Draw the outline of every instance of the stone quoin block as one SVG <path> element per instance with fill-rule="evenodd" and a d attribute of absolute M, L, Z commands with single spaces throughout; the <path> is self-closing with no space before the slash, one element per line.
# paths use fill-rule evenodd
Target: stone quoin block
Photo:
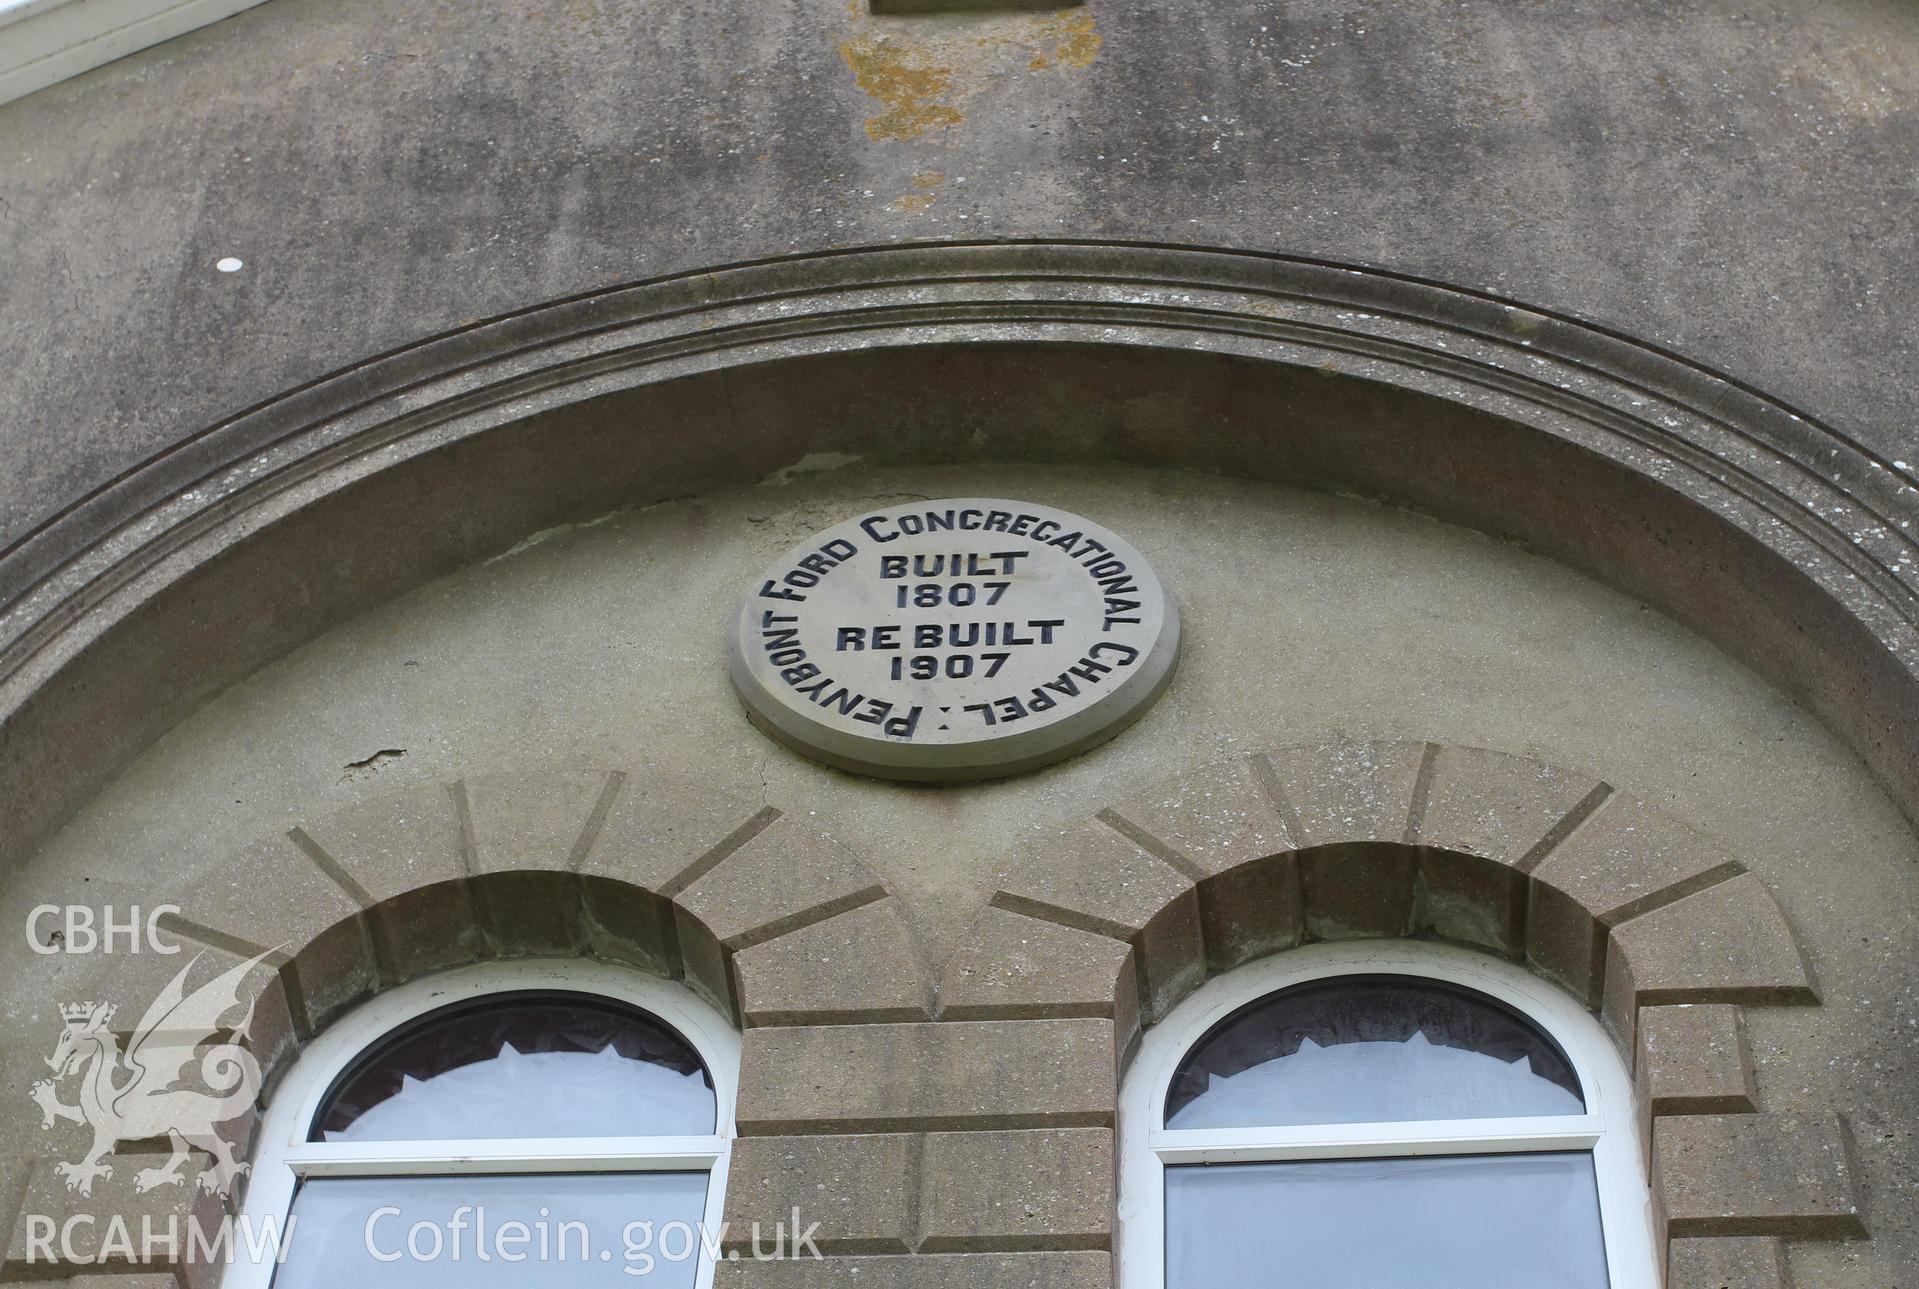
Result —
<path fill-rule="evenodd" d="M 1738 1007 L 1726 1003 L 1642 1007 L 1637 1021 L 1638 1051 L 1635 1083 L 1646 1088 L 1652 1115 L 1750 1113 L 1756 1110 L 1752 1068 Z"/>
<path fill-rule="evenodd" d="M 932 1001 L 929 981 L 903 904 L 889 897 L 803 927 L 736 953 L 734 963 L 745 1025 L 834 1024 L 924 1020 L 930 1016 Z"/>
<path fill-rule="evenodd" d="M 1853 1238 L 1863 1235 L 1850 1148 L 1843 1124 L 1831 1114 L 1666 1116 L 1654 1121 L 1654 1170 L 1670 1235 L 1676 1240 L 1694 1236 L 1775 1235 L 1785 1237 Z"/>
<path fill-rule="evenodd" d="M 761 1028 L 745 1032 L 737 1122 L 741 1134 L 892 1132 L 918 1130 L 1111 1125 L 1115 1091 L 1114 1023 L 1100 1018 Z"/>
<path fill-rule="evenodd" d="M 370 909 L 369 922 L 382 965 L 398 982 L 427 970 L 467 963 L 480 957 L 485 947 L 467 878 L 461 813 L 452 790 L 445 785 L 429 784 L 367 801 L 300 825 L 313 850 L 356 891 L 365 892 Z"/>
<path fill-rule="evenodd" d="M 1674 1239 L 1670 1242 L 1667 1263 L 1666 1289 L 1791 1289 L 1790 1275 L 1782 1241 L 1771 1237 L 1719 1237 L 1715 1238 Z"/>
<path fill-rule="evenodd" d="M 1103 822 L 1085 821 L 1025 843 L 993 902 L 1001 907 L 1126 940 L 1135 946 L 1144 1014 L 1154 1019 L 1200 982 L 1205 967 L 1192 879 Z"/>
<path fill-rule="evenodd" d="M 1696 890 L 1740 871 L 1740 865 L 1720 847 L 1695 830 L 1626 794 L 1614 793 L 1533 867 L 1527 923 L 1527 954 L 1536 967 L 1592 1004 L 1597 1003 L 1604 982 L 1607 930 L 1684 891 Z"/>
<path fill-rule="evenodd" d="M 1103 1128 L 988 1132 L 937 1132 L 926 1135 L 921 1190 L 921 1252 L 979 1249 L 1111 1248 L 1115 1189 L 1113 1131 Z"/>
<path fill-rule="evenodd" d="M 1112 1256 L 1104 1251 L 1048 1251 L 1044 1252 L 928 1254 L 908 1257 L 838 1257 L 759 1261 L 745 1259 L 717 1264 L 715 1283 L 721 1289 L 889 1289 L 1110 1289 L 1112 1282 Z"/>
<path fill-rule="evenodd" d="M 1635 1051 L 1635 1016 L 1639 1007 L 1682 1002 L 1716 1002 L 1758 1004 L 1808 1004 L 1818 1002 L 1791 931 L 1770 892 L 1755 876 L 1746 873 L 1615 927 L 1608 952 L 1602 1017 L 1629 1059 Z"/>
<path fill-rule="evenodd" d="M 988 905 L 981 912 L 945 968 L 940 983 L 938 1017 L 943 1020 L 1018 1019 L 1105 1017 L 1114 1021 L 1116 1058 L 1123 1065 L 1139 1035 L 1139 996 L 1134 951 L 1127 942 Z"/>
<path fill-rule="evenodd" d="M 812 1239 L 825 1253 L 907 1253 L 916 1244 L 921 1138 L 914 1134 L 876 1134 L 872 1135 L 742 1137 L 735 1142 L 728 1170 L 725 1214 L 728 1246 L 750 1257 L 757 1222 L 762 1250 L 773 1249 L 776 1224 L 784 1223 L 790 1237 L 795 1209 L 802 1228 L 819 1223 Z"/>

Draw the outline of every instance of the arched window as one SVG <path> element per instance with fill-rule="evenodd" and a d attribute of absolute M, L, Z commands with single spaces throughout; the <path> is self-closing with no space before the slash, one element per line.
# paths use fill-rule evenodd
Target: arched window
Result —
<path fill-rule="evenodd" d="M 1124 1289 L 1240 1289 L 1255 1285 L 1325 1289 L 1656 1289 L 1649 1209 L 1625 1070 L 1595 1019 L 1550 984 L 1517 967 L 1452 947 L 1410 941 L 1316 946 L 1289 952 L 1212 980 L 1145 1034 L 1121 1100 L 1120 1268 Z"/>
<path fill-rule="evenodd" d="M 544 1286 L 651 1284 L 689 1289 L 710 1283 L 732 1124 L 739 1043 L 729 1024 L 682 987 L 608 965 L 580 962 L 487 964 L 424 978 L 374 997 L 312 1041 L 273 1095 L 261 1125 L 239 1238 L 275 1219 L 283 1223 L 284 1263 L 241 1255 L 226 1273 L 228 1289 Z"/>

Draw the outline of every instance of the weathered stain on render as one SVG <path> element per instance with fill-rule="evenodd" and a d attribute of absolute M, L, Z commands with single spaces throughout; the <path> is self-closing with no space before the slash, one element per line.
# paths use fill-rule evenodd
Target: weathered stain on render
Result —
<path fill-rule="evenodd" d="M 886 108 L 865 122 L 867 134 L 878 141 L 904 141 L 961 124 L 966 119 L 961 103 L 990 81 L 1009 72 L 1008 55 L 1022 61 L 1026 70 L 1084 69 L 1096 61 L 1102 42 L 1092 11 L 1073 7 L 1049 14 L 929 19 L 863 20 L 867 29 L 840 44 L 839 53 L 853 71 L 859 88 Z"/>
<path fill-rule="evenodd" d="M 859 87 L 887 109 L 879 115 L 868 118 L 864 127 L 874 140 L 908 140 L 918 138 L 928 129 L 952 127 L 965 119 L 957 106 L 935 100 L 948 96 L 953 87 L 953 68 L 940 62 L 928 48 L 917 40 L 867 33 L 842 44 L 838 51 L 852 69 Z"/>

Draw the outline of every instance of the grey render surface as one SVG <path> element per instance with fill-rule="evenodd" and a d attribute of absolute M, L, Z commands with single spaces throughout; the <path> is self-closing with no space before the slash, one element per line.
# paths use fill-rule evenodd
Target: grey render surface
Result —
<path fill-rule="evenodd" d="M 605 768 L 619 768 L 684 826 L 718 831 L 770 804 L 870 863 L 907 910 L 912 942 L 950 989 L 969 925 L 1019 853 L 1181 769 L 1304 738 L 1414 738 L 1499 748 L 1599 776 L 1688 823 L 1742 859 L 1779 899 L 1824 1004 L 1744 1008 L 1759 1110 L 1808 1120 L 1837 1110 L 1852 1123 L 1869 1241 L 1801 1240 L 1789 1249 L 1802 1289 L 1878 1289 L 1919 1255 L 1908 1201 L 1919 1096 L 1909 1059 L 1919 999 L 1911 949 L 1919 939 L 1919 842 L 1854 754 L 1793 703 L 1678 625 L 1557 565 L 1481 536 L 1374 505 L 1294 490 L 1150 471 L 999 467 L 843 469 L 617 514 L 589 527 L 537 535 L 518 552 L 440 580 L 331 631 L 211 701 L 134 761 L 0 892 L 0 925 L 66 890 L 123 902 L 150 896 L 156 865 L 188 892 L 296 824 L 458 778 L 514 785 L 558 769 L 577 772 L 584 787 L 553 808 L 585 814 Z M 820 767 L 768 741 L 740 713 L 719 660 L 738 593 L 773 557 L 832 520 L 900 497 L 971 493 L 1017 495 L 1095 516 L 1140 544 L 1183 597 L 1189 650 L 1170 690 L 1136 727 L 1093 753 L 1006 783 L 931 789 L 869 781 Z M 104 960 L 36 958 L 13 936 L 4 1006 L 11 1031 L 37 1036 L 5 1059 L 9 1083 L 35 1078 L 50 1000 L 86 995 Z M 771 834 L 799 891 L 849 886 L 828 859 Z M 288 901 L 271 885 L 247 898 L 268 913 Z M 45 1152 L 38 1130 L 27 1129 L 27 1158 Z M 818 982 L 827 970 L 803 958 L 796 969 Z M 494 827 L 476 789 L 475 826 Z"/>
<path fill-rule="evenodd" d="M 700 6 L 511 3 L 486 8 L 387 0 L 276 1 L 0 109 L 0 450 L 0 545 L 158 451 L 270 396 L 416 339 L 561 296 L 738 260 L 919 239 L 1088 237 L 1194 243 L 1375 265 L 1589 318 L 1718 368 L 1831 421 L 1891 459 L 1911 459 L 1919 251 L 1919 10 L 1901 0 L 1464 5 L 1432 0 L 1183 6 L 1116 0 L 1056 12 L 876 17 L 843 2 L 727 0 Z"/>
<path fill-rule="evenodd" d="M 844 3 L 510 6 L 273 0 L 247 14 L 0 109 L 0 549 L 101 484 L 234 413 L 363 359 L 478 320 L 626 282 L 750 259 L 916 240 L 1090 238 L 1203 244 L 1367 264 L 1562 311 L 1679 352 L 1830 422 L 1892 463 L 1911 461 L 1919 176 L 1919 9 L 1904 3 L 1462 5 L 1431 3 L 1192 6 L 1101 0 L 1064 12 L 876 19 Z M 1919 1262 L 1914 1187 L 1915 845 L 1910 826 L 1843 743 L 1784 695 L 1666 618 L 1557 566 L 1466 532 L 1342 498 L 1153 471 L 904 468 L 804 477 L 612 515 L 586 531 L 531 534 L 512 557 L 465 570 L 346 622 L 215 698 L 130 763 L 0 890 L 0 924 L 51 896 L 132 902 L 168 879 L 201 877 L 308 818 L 401 787 L 572 769 L 703 776 L 671 799 L 689 817 L 734 804 L 826 818 L 899 897 L 915 952 L 945 964 L 1017 849 L 1174 770 L 1299 739 L 1393 737 L 1495 747 L 1604 776 L 1736 851 L 1788 916 L 1825 1005 L 1746 1008 L 1755 1105 L 1767 1115 L 1848 1118 L 1871 1242 L 1795 1241 L 1786 1252 L 1800 1289 L 1879 1289 Z M 1193 634 L 1178 681 L 1143 723 L 1104 750 L 1009 785 L 922 796 L 824 771 L 769 744 L 741 719 L 715 661 L 736 586 L 781 548 L 878 497 L 972 490 L 1032 497 L 1093 513 L 1133 537 L 1181 588 Z M 5 994 L 7 1087 L 37 1078 L 51 1004 L 100 985 L 93 963 L 32 958 L 13 936 Z M 1692 1241 L 1701 1276 L 1773 1262 L 1779 1251 Z M 0 1137 L 21 1160 L 47 1144 L 22 1116 L 3 1116 Z"/>

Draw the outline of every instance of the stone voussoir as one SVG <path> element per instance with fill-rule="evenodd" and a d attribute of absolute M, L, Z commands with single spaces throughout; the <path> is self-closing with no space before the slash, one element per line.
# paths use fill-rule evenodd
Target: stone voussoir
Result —
<path fill-rule="evenodd" d="M 1792 932 L 1770 891 L 1754 875 L 1744 873 L 1615 927 L 1607 951 L 1602 1017 L 1630 1061 L 1636 1047 L 1636 1016 L 1640 1007 L 1678 1003 L 1811 1004 L 1818 1000 Z"/>
<path fill-rule="evenodd" d="M 588 946 L 589 934 L 580 879 L 573 873 L 594 838 L 622 780 L 603 771 L 578 770 L 522 774 L 490 774 L 463 779 L 452 791 L 464 821 L 464 839 L 476 908 L 489 951 L 500 956 L 574 956 Z"/>
<path fill-rule="evenodd" d="M 1515 869 L 1529 869 L 1552 844 L 1603 800 L 1610 790 L 1597 779 L 1524 757 L 1481 748 L 1434 745 L 1409 840 L 1424 847 L 1483 857 Z"/>
<path fill-rule="evenodd" d="M 1411 824 L 1411 839 L 1420 847 L 1417 928 L 1514 958 L 1523 954 L 1528 896 L 1527 870 L 1610 792 L 1609 787 L 1589 777 L 1525 758 L 1485 749 L 1435 746 L 1428 755 Z"/>
<path fill-rule="evenodd" d="M 603 771 L 578 770 L 520 774 L 485 774 L 461 780 L 474 874 L 521 870 L 563 870 L 575 867 L 597 834 L 605 810 L 620 787 L 619 780 Z"/>
<path fill-rule="evenodd" d="M 1428 745 L 1409 741 L 1335 742 L 1284 747 L 1260 758 L 1262 775 L 1275 805 L 1303 849 L 1360 843 L 1402 844 L 1408 840 L 1408 828 L 1416 788 Z"/>
<path fill-rule="evenodd" d="M 248 847 L 172 895 L 184 928 L 200 927 L 222 937 L 229 952 L 277 950 L 274 962 L 285 962 L 296 1025 L 302 1034 L 311 1034 L 346 1007 L 379 988 L 380 968 L 365 910 L 358 896 L 318 862 L 297 832 L 273 836 Z"/>
<path fill-rule="evenodd" d="M 1265 765 L 1251 756 L 1212 764 L 1163 780 L 1114 804 L 1100 815 L 1108 824 L 1196 879 L 1227 871 L 1247 862 L 1297 849 L 1299 842 L 1288 822 L 1275 806 L 1262 780 Z"/>
<path fill-rule="evenodd" d="M 768 814 L 757 817 L 736 833 L 714 861 L 674 895 L 673 914 L 683 973 L 689 984 L 728 1014 L 738 1017 L 732 962 L 735 952 L 886 897 L 886 886 L 856 854 L 800 817 Z"/>
<path fill-rule="evenodd" d="M 609 774 L 594 810 L 604 812 L 582 838 L 584 848 L 574 867 L 586 877 L 602 877 L 664 896 L 674 895 L 782 816 L 779 810 L 764 805 L 757 790 L 750 793 L 705 779 L 694 781 L 679 773 L 648 767 Z"/>
<path fill-rule="evenodd" d="M 727 950 L 737 950 L 885 896 L 883 883 L 859 856 L 802 816 L 785 814 L 772 821 L 677 894 L 676 904 L 683 914 L 694 918 Z"/>
<path fill-rule="evenodd" d="M 1527 953 L 1533 965 L 1592 1004 L 1598 1003 L 1605 976 L 1608 929 L 1659 906 L 1739 873 L 1743 866 L 1709 838 L 1627 793 L 1612 793 L 1532 867 L 1527 918 Z"/>
<path fill-rule="evenodd" d="M 580 877 L 582 929 L 590 953 L 604 960 L 623 963 L 666 977 L 677 977 L 684 969 L 671 901 L 639 887 L 614 879 L 595 876 Z"/>
<path fill-rule="evenodd" d="M 1429 744 L 1399 741 L 1363 742 L 1340 741 L 1280 749 L 1263 758 L 1268 792 L 1304 848 L 1298 857 L 1303 926 L 1306 937 L 1325 940 L 1400 936 L 1412 930 L 1418 867 L 1409 843 L 1412 814 Z"/>
<path fill-rule="evenodd" d="M 455 791 L 443 784 L 422 784 L 398 793 L 372 798 L 300 826 L 301 844 L 320 863 L 338 874 L 348 890 L 365 894 L 375 946 L 383 968 L 396 982 L 430 970 L 472 962 L 484 954 L 486 946 L 468 880 L 465 827 Z"/>
<path fill-rule="evenodd" d="M 1217 972 L 1299 942 L 1303 927 L 1295 851 L 1299 844 L 1296 821 L 1275 805 L 1270 762 L 1256 756 L 1212 764 L 1162 781 L 1101 812 L 1101 820 L 1198 882 L 1199 916 L 1207 970 Z"/>
<path fill-rule="evenodd" d="M 1127 941 L 1134 946 L 1143 1014 L 1156 1018 L 1204 979 L 1204 955 L 1193 879 L 1102 820 L 1087 820 L 1026 843 L 991 901 L 1001 908 Z"/>

